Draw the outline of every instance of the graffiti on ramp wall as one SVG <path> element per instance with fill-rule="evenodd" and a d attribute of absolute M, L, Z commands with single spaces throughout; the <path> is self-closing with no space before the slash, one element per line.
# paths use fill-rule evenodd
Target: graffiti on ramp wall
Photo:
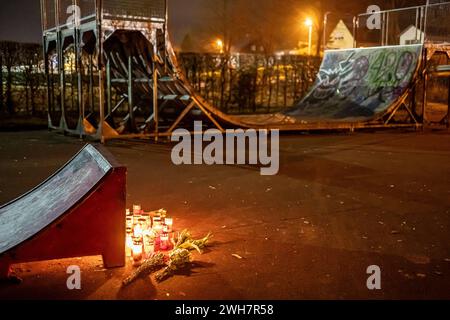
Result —
<path fill-rule="evenodd" d="M 288 115 L 301 118 L 344 120 L 354 119 L 367 120 L 372 119 L 375 115 L 385 112 L 405 91 L 413 79 L 422 50 L 422 45 L 352 49 L 326 52 L 314 85 L 308 94 Z"/>

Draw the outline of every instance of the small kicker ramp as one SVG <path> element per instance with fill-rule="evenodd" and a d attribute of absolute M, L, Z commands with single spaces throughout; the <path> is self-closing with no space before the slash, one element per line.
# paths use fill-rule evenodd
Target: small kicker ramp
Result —
<path fill-rule="evenodd" d="M 117 267 L 125 265 L 125 219 L 126 197 L 126 168 L 118 164 L 109 152 L 102 147 L 87 145 L 63 167 L 43 183 L 27 193 L 0 208 L 0 277 L 7 277 L 10 265 L 16 263 L 95 255 L 102 255 L 105 267 Z"/>

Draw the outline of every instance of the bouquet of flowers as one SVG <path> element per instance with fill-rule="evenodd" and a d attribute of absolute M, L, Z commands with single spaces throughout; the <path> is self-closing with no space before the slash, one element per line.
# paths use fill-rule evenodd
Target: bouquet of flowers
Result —
<path fill-rule="evenodd" d="M 161 282 L 174 275 L 178 272 L 187 269 L 191 266 L 192 258 L 191 251 L 195 250 L 202 254 L 202 250 L 208 245 L 212 235 L 210 233 L 202 239 L 196 240 L 193 239 L 191 233 L 187 230 L 182 230 L 174 243 L 174 249 L 169 252 L 168 256 L 160 252 L 153 255 L 148 259 L 143 262 L 139 268 L 123 281 L 123 286 L 129 285 L 136 280 L 142 277 L 145 277 L 159 270 L 164 269 L 156 275 L 156 281 Z"/>

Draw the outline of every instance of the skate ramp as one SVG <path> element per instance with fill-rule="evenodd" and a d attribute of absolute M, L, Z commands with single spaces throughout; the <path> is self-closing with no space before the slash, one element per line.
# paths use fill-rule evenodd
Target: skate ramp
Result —
<path fill-rule="evenodd" d="M 409 93 L 419 69 L 423 47 L 422 45 L 400 46 L 365 48 L 326 51 L 318 74 L 314 84 L 306 96 L 296 105 L 286 112 L 270 114 L 237 116 L 225 114 L 202 99 L 188 83 L 182 74 L 179 76 L 188 92 L 210 112 L 226 123 L 242 127 L 288 130 L 337 129 L 351 127 L 365 127 L 392 113 Z"/>
<path fill-rule="evenodd" d="M 124 238 L 126 169 L 118 164 L 106 150 L 102 148 L 98 149 L 88 144 L 71 160 L 57 172 L 44 182 L 29 192 L 0 208 L 0 263 L 2 271 L 11 263 L 102 254 L 105 260 L 105 265 L 113 266 L 124 265 Z"/>
<path fill-rule="evenodd" d="M 153 61 L 153 46 L 141 33 L 122 31 L 114 33 L 105 44 L 105 58 L 110 61 L 112 73 L 116 78 L 127 79 L 127 61 L 132 64 L 133 77 L 149 80 L 134 85 L 134 95 L 142 99 L 136 104 L 137 114 L 141 113 L 141 119 L 149 119 L 146 123 L 142 122 L 142 129 L 153 117 L 147 106 L 152 104 L 153 90 L 151 82 L 153 65 L 157 68 L 159 76 L 158 86 L 159 118 L 160 124 L 167 128 L 182 124 L 175 120 L 184 117 L 183 127 L 187 128 L 196 120 L 200 120 L 193 109 L 186 111 L 191 104 L 197 106 L 201 113 L 213 118 L 223 127 L 234 127 L 262 129 L 278 129 L 287 131 L 323 129 L 358 128 L 379 125 L 383 126 L 383 122 L 378 120 L 392 113 L 409 93 L 419 68 L 422 52 L 422 45 L 414 45 L 336 50 L 326 51 L 321 67 L 314 84 L 306 96 L 297 104 L 285 112 L 253 115 L 228 115 L 212 105 L 200 96 L 187 80 L 169 41 L 164 45 L 156 49 L 158 61 Z M 113 84 L 118 92 L 126 93 L 128 89 L 125 82 Z M 123 126 L 110 121 L 109 125 L 115 129 Z M 136 132 L 136 127 L 128 131 Z"/>
<path fill-rule="evenodd" d="M 309 121 L 315 120 L 340 121 L 350 121 L 355 122 L 368 121 L 386 113 L 407 90 L 414 79 L 422 51 L 422 45 L 411 45 L 407 46 L 399 46 L 327 51 L 325 55 L 314 85 L 305 98 L 294 108 L 285 114 L 297 119 Z"/>

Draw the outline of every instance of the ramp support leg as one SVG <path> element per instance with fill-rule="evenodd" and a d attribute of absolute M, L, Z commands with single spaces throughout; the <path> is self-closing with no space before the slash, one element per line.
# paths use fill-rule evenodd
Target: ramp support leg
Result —
<path fill-rule="evenodd" d="M 111 268 L 116 268 L 125 266 L 125 255 L 124 257 L 125 248 L 120 248 L 122 249 L 113 250 L 109 250 L 106 252 L 102 254 L 103 261 L 104 265 L 104 267 L 108 269 Z"/>
<path fill-rule="evenodd" d="M 131 132 L 136 132 L 135 125 L 134 109 L 133 84 L 133 73 L 132 59 L 131 54 L 128 58 L 128 96 L 129 116 L 129 127 Z"/>
<path fill-rule="evenodd" d="M 159 124 L 158 93 L 158 72 L 156 62 L 157 64 L 157 57 L 155 53 L 154 57 L 153 62 L 152 68 L 153 66 L 153 77 L 152 82 L 153 80 L 153 113 L 155 128 L 155 142 L 158 142 L 159 136 Z"/>

